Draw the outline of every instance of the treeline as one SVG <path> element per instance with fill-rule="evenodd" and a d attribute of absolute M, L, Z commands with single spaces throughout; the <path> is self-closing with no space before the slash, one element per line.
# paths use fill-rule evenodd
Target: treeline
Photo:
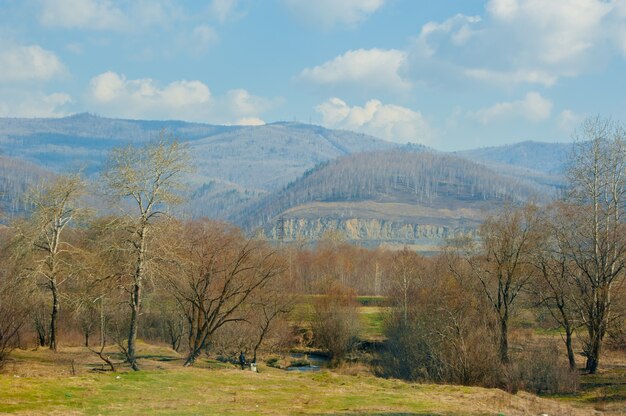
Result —
<path fill-rule="evenodd" d="M 509 201 L 515 204 L 533 198 L 544 202 L 556 196 L 555 189 L 525 180 L 517 180 L 500 175 L 482 165 L 454 156 L 423 151 L 394 150 L 362 153 L 346 156 L 327 162 L 304 174 L 302 178 L 290 184 L 278 193 L 271 194 L 232 217 L 233 221 L 251 229 L 261 226 L 275 219 L 277 215 L 292 207 L 314 201 L 353 201 L 379 199 L 438 207 L 444 207 L 463 201 Z"/>
<path fill-rule="evenodd" d="M 358 294 L 374 297 L 382 313 L 384 338 L 370 354 L 373 371 L 384 377 L 501 387 L 513 391 L 521 388 L 538 392 L 572 391 L 577 385 L 578 356 L 584 356 L 584 372 L 596 373 L 608 348 L 626 349 L 626 333 L 624 328 L 626 255 L 626 135 L 620 124 L 596 118 L 582 125 L 581 138 L 573 150 L 568 199 L 545 206 L 509 206 L 486 220 L 479 230 L 479 239 L 452 239 L 439 256 L 425 257 L 406 249 L 400 251 L 370 250 L 345 244 L 339 235 L 329 234 L 313 248 L 294 244 L 280 247 L 247 236 L 231 225 L 205 220 L 190 221 L 169 216 L 168 207 L 181 202 L 181 175 L 189 168 L 185 147 L 164 137 L 148 145 L 113 150 L 99 182 L 98 195 L 121 210 L 98 215 L 84 202 L 89 189 L 78 175 L 61 176 L 29 192 L 30 215 L 0 230 L 0 364 L 13 348 L 38 344 L 56 350 L 59 345 L 82 342 L 114 370 L 123 363 L 111 357 L 109 345 L 115 345 L 129 367 L 138 370 L 137 339 L 167 344 L 184 355 L 184 365 L 191 365 L 205 353 L 230 357 L 245 349 L 257 360 L 257 353 L 311 346 L 325 351 L 336 365 L 354 358 L 354 352 L 364 347 Z M 560 336 L 532 336 L 534 329 L 556 330 Z"/>

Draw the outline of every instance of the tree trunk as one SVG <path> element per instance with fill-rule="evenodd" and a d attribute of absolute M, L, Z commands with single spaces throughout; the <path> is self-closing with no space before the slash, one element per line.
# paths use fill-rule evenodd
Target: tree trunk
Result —
<path fill-rule="evenodd" d="M 140 313 L 141 303 L 141 297 L 142 283 L 144 271 L 144 265 L 146 246 L 147 225 L 145 219 L 143 219 L 139 236 L 139 245 L 138 247 L 136 269 L 134 275 L 134 282 L 131 294 L 131 315 L 128 339 L 127 352 L 127 358 L 133 370 L 138 371 L 139 369 L 136 362 L 136 342 L 138 331 L 138 321 Z"/>
<path fill-rule="evenodd" d="M 570 328 L 566 328 L 566 345 L 568 357 L 569 364 L 569 368 L 572 370 L 576 370 L 576 364 L 575 357 L 572 344 L 572 331 Z"/>
<path fill-rule="evenodd" d="M 139 301 L 141 294 L 141 288 L 140 284 L 134 284 L 131 295 L 131 314 L 128 341 L 127 354 L 127 358 L 133 370 L 137 371 L 138 367 L 136 361 L 136 342 L 138 330 L 138 321 L 140 309 Z"/>
<path fill-rule="evenodd" d="M 195 360 L 197 359 L 201 352 L 201 349 L 192 349 L 192 350 L 189 354 L 184 364 L 184 367 L 188 367 L 194 364 Z"/>
<path fill-rule="evenodd" d="M 57 351 L 57 337 L 58 317 L 60 305 L 59 300 L 59 296 L 58 289 L 55 282 L 52 282 L 51 288 L 53 300 L 52 305 L 50 328 L 49 348 L 54 351 Z"/>
<path fill-rule="evenodd" d="M 505 316 L 505 318 L 501 318 L 500 323 L 500 329 L 499 352 L 499 356 L 501 364 L 508 364 L 510 361 L 508 353 L 508 320 Z"/>
<path fill-rule="evenodd" d="M 89 347 L 89 332 L 85 332 L 85 347 Z"/>
<path fill-rule="evenodd" d="M 601 345 L 602 341 L 598 335 L 590 340 L 590 344 L 587 352 L 586 371 L 590 374 L 595 374 L 597 370 L 599 364 L 599 360 L 601 349 Z"/>

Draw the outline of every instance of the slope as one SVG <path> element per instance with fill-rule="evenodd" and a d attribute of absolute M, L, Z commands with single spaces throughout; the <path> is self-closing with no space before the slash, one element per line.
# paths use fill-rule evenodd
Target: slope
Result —
<path fill-rule="evenodd" d="M 361 153 L 343 157 L 320 165 L 281 190 L 266 196 L 232 216 L 231 220 L 250 230 L 262 230 L 267 237 L 293 240 L 302 238 L 316 240 L 329 231 L 338 230 L 349 240 L 370 244 L 392 243 L 397 244 L 415 243 L 430 246 L 439 244 L 444 239 L 460 233 L 473 233 L 488 211 L 509 204 L 518 204 L 531 199 L 546 202 L 557 194 L 556 188 L 523 179 L 515 179 L 502 175 L 480 164 L 446 154 L 423 151 L 419 152 L 400 150 Z"/>

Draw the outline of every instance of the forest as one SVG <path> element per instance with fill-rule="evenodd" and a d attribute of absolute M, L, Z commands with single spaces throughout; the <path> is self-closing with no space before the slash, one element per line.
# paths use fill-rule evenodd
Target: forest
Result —
<path fill-rule="evenodd" d="M 626 353 L 626 222 L 626 134 L 621 123 L 595 117 L 581 126 L 568 168 L 568 190 L 553 203 L 510 201 L 483 222 L 476 238 L 451 238 L 438 255 L 425 256 L 410 250 L 368 249 L 348 244 L 336 233 L 329 233 L 315 245 L 277 243 L 250 236 L 229 223 L 172 215 L 185 198 L 184 174 L 190 171 L 189 148 L 166 134 L 151 142 L 112 149 L 97 181 L 88 182 L 78 173 L 45 178 L 25 192 L 24 215 L 12 217 L 0 231 L 0 367 L 10 364 L 16 351 L 38 347 L 58 351 L 68 346 L 82 346 L 102 362 L 102 371 L 142 370 L 144 358 L 138 351 L 138 342 L 167 346 L 180 355 L 179 365 L 189 367 L 209 358 L 235 362 L 242 351 L 255 363 L 264 362 L 279 366 L 292 351 L 314 352 L 327 357 L 330 369 L 358 363 L 374 376 L 424 382 L 495 387 L 511 392 L 522 390 L 544 394 L 575 393 L 580 387 L 581 379 L 604 369 L 607 357 Z M 396 153 L 396 167 L 382 168 L 413 172 L 401 180 L 416 198 L 434 199 L 440 192 L 461 192 L 456 187 L 420 181 L 424 169 L 445 169 L 453 179 L 459 159 L 424 154 L 419 165 L 411 165 L 403 153 Z M 364 171 L 358 182 L 336 183 L 324 191 L 330 198 L 340 192 L 354 198 L 394 184 L 373 182 Z M 477 189 L 469 177 L 462 188 L 468 198 L 503 195 L 507 187 L 524 185 L 494 182 Z M 363 306 L 375 306 L 374 333 L 360 312 Z M 285 198 L 304 199 L 306 194 L 286 188 Z M 341 166 L 367 166 L 371 171 L 380 168 L 363 153 L 364 164 Z M 328 174 L 341 179 L 342 170 Z M 315 170 L 308 177 L 315 184 Z"/>

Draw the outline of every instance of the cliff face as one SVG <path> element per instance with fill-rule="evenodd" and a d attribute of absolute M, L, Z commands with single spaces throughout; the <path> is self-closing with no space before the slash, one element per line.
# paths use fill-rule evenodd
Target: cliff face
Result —
<path fill-rule="evenodd" d="M 417 242 L 430 242 L 434 245 L 441 243 L 444 239 L 462 234 L 476 235 L 476 224 L 457 224 L 453 225 L 420 223 L 400 220 L 367 219 L 359 218 L 285 218 L 267 226 L 264 230 L 265 237 L 274 240 L 278 240 L 282 238 L 286 241 L 292 241 L 300 239 L 307 240 L 320 240 L 327 232 L 337 232 L 348 241 L 358 241 L 376 243 L 396 243 L 407 244 Z"/>

